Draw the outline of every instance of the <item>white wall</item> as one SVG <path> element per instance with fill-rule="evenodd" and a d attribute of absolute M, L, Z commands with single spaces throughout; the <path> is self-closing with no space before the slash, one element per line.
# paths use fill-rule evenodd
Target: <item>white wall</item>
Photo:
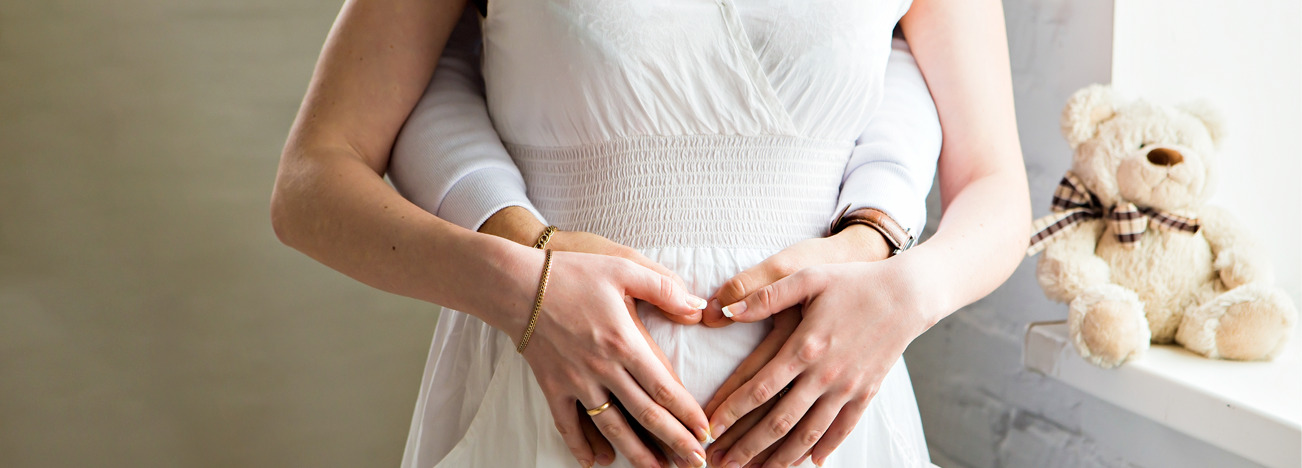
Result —
<path fill-rule="evenodd" d="M 1235 211 L 1272 253 L 1279 284 L 1288 290 L 1295 303 L 1302 304 L 1302 151 L 1302 3 L 1297 0 L 1256 0 L 1249 2 L 1229 2 L 1221 0 L 1123 0 L 1116 6 L 1112 83 L 1124 93 L 1172 103 L 1190 99 L 1206 99 L 1222 112 L 1229 134 L 1221 152 L 1221 182 L 1212 202 Z"/>
<path fill-rule="evenodd" d="M 1025 370 L 1020 358 L 1027 323 L 1066 318 L 1066 306 L 1046 301 L 1034 278 L 1034 260 L 1026 260 L 1006 284 L 985 299 L 954 314 L 914 342 L 906 354 L 935 463 L 943 467 L 1208 466 L 1255 466 L 1250 462 L 1073 389 L 1053 379 Z M 1047 213 L 1051 193 L 1068 166 L 1070 152 L 1058 129 L 1060 111 L 1072 92 L 1090 83 L 1107 83 L 1120 74 L 1132 73 L 1151 59 L 1139 58 L 1114 66 L 1114 2 L 1057 0 L 1004 0 L 1019 127 L 1036 217 Z M 1293 247 L 1292 261 L 1281 255 L 1276 266 L 1284 278 L 1293 262 L 1293 293 L 1296 299 L 1298 189 L 1302 182 L 1297 170 L 1299 125 L 1277 130 L 1256 129 L 1232 104 L 1219 102 L 1232 122 L 1233 142 L 1225 148 L 1226 160 L 1257 150 L 1240 148 L 1246 132 L 1292 135 L 1276 144 L 1295 151 L 1274 151 L 1267 160 L 1273 170 L 1254 172 L 1250 181 L 1242 171 L 1227 173 L 1218 203 L 1238 208 L 1246 200 L 1283 189 L 1292 197 L 1269 206 L 1293 206 L 1274 225 L 1283 227 L 1279 236 L 1263 240 Z M 1223 27 L 1252 27 L 1253 33 L 1219 40 L 1227 41 L 1219 49 L 1254 50 L 1246 43 L 1295 48 L 1290 60 L 1297 59 L 1298 14 L 1281 15 L 1280 25 L 1294 21 L 1272 41 L 1292 41 L 1288 47 L 1264 40 L 1275 23 L 1263 26 L 1261 12 L 1237 13 L 1244 19 L 1222 22 Z M 1162 9 L 1144 13 L 1150 19 L 1126 23 L 1120 17 L 1137 13 L 1131 0 L 1117 0 L 1118 28 L 1148 27 L 1152 36 L 1165 35 L 1153 17 L 1170 17 L 1196 5 L 1171 1 Z M 1221 25 L 1182 24 L 1173 36 L 1184 37 L 1187 30 L 1222 30 Z M 1200 65 L 1175 70 L 1171 73 L 1208 74 L 1215 67 Z M 1225 73 L 1224 81 L 1255 74 L 1235 69 Z M 1137 56 L 1125 46 L 1118 42 L 1115 48 L 1123 58 Z M 1226 12 L 1208 11 L 1211 18 L 1233 16 Z M 1298 103 L 1295 73 L 1291 102 Z M 1242 101 L 1240 95 L 1223 94 L 1222 99 Z M 1224 57 L 1205 57 L 1207 61 L 1234 62 Z M 1267 176 L 1277 188 L 1257 183 Z M 1132 40 L 1119 30 L 1118 40 Z M 1152 92 L 1158 98 L 1176 97 Z M 933 201 L 933 217 L 940 212 Z"/>

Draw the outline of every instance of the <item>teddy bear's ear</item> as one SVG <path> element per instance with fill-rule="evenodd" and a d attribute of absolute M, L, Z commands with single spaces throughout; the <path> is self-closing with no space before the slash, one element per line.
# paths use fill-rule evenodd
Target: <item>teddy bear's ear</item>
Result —
<path fill-rule="evenodd" d="M 1116 111 L 1116 97 L 1111 87 L 1106 85 L 1094 84 L 1075 92 L 1068 101 L 1061 118 L 1061 129 L 1070 146 L 1074 150 L 1082 143 L 1092 138 L 1097 134 L 1098 126 L 1115 115 Z"/>
<path fill-rule="evenodd" d="M 1219 148 L 1225 134 L 1223 121 L 1220 112 L 1215 109 L 1210 103 L 1204 100 L 1198 100 L 1192 102 L 1186 103 L 1179 106 L 1181 110 L 1191 115 L 1201 121 L 1208 131 L 1214 145 Z"/>

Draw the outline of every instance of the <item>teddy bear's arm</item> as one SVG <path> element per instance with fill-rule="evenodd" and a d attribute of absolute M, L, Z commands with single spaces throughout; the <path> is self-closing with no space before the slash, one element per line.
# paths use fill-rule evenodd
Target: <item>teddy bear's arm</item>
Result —
<path fill-rule="evenodd" d="M 1220 208 L 1208 206 L 1198 214 L 1201 225 L 1200 231 L 1210 245 L 1214 261 L 1213 265 L 1227 289 L 1232 289 L 1241 285 L 1254 282 L 1273 283 L 1273 274 L 1270 263 L 1266 260 L 1259 247 L 1242 223 L 1228 212 Z"/>
<path fill-rule="evenodd" d="M 1091 220 L 1082 222 L 1050 241 L 1043 253 L 1037 266 L 1037 278 L 1042 288 L 1050 299 L 1066 304 L 1092 286 L 1101 285 L 1110 282 L 1110 269 L 1107 263 L 1094 254 L 1098 240 L 1103 231 L 1105 224 L 1102 220 Z"/>

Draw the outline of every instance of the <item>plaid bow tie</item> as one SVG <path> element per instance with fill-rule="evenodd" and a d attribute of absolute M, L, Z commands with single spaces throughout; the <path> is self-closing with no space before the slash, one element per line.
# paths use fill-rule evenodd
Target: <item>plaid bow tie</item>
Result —
<path fill-rule="evenodd" d="M 1033 233 L 1027 252 L 1027 256 L 1033 256 L 1046 248 L 1047 242 L 1078 223 L 1088 219 L 1105 218 L 1117 239 L 1124 246 L 1134 248 L 1151 223 L 1154 228 L 1183 231 L 1191 234 L 1197 232 L 1200 227 L 1196 218 L 1167 213 L 1145 207 L 1138 207 L 1131 203 L 1120 203 L 1108 212 L 1095 195 L 1091 193 L 1073 173 L 1067 172 L 1055 191 L 1052 204 L 1052 214 L 1036 220 L 1031 227 Z"/>

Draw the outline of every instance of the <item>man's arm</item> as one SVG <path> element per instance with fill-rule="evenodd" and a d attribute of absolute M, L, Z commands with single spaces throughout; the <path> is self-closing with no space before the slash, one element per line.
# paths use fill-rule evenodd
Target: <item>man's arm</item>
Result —
<path fill-rule="evenodd" d="M 468 7 L 453 31 L 429 85 L 404 125 L 396 141 L 388 174 L 398 191 L 410 201 L 441 218 L 471 230 L 480 230 L 491 216 L 507 207 L 519 207 L 539 225 L 543 227 L 543 218 L 528 200 L 524 180 L 502 143 L 488 114 L 479 64 L 480 28 L 474 7 Z M 538 235 L 531 229 L 521 236 Z"/>
<path fill-rule="evenodd" d="M 838 206 L 848 206 L 847 212 L 866 207 L 878 209 L 886 213 L 915 237 L 921 232 L 926 222 L 926 197 L 932 186 L 942 141 L 940 121 L 928 87 L 908 46 L 903 39 L 894 39 L 885 75 L 882 101 L 865 130 L 858 139 L 844 176 Z"/>

